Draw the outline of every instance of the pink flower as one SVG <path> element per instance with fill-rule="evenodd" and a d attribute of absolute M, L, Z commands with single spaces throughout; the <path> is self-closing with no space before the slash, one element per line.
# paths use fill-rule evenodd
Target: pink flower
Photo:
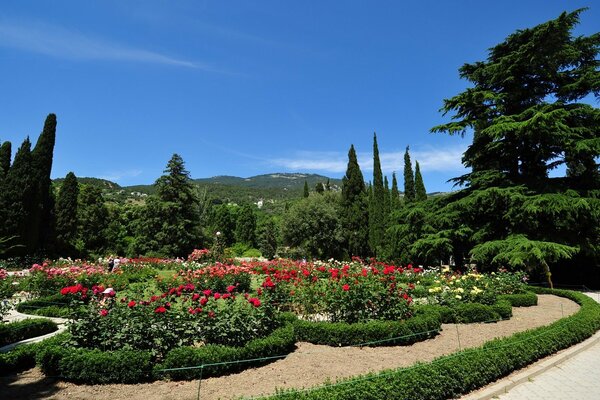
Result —
<path fill-rule="evenodd" d="M 226 291 L 230 293 L 233 292 L 235 290 L 235 286 L 233 285 L 229 285 L 226 290 L 228 290 Z"/>
<path fill-rule="evenodd" d="M 103 317 L 107 316 L 108 314 L 108 310 L 104 309 L 100 310 L 99 314 Z"/>

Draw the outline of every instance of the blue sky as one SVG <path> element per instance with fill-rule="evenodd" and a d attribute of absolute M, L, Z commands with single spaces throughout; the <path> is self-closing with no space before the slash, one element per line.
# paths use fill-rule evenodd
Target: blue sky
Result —
<path fill-rule="evenodd" d="M 71 170 L 78 176 L 104 177 L 125 185 L 151 183 L 160 175 L 172 153 L 180 153 L 194 178 L 222 175 L 250 176 L 269 172 L 312 172 L 340 178 L 345 171 L 348 147 L 354 143 L 365 178 L 371 178 L 372 135 L 377 132 L 384 173 L 402 172 L 404 148 L 410 144 L 412 158 L 419 160 L 428 191 L 451 190 L 446 180 L 465 173 L 459 158 L 471 139 L 428 133 L 431 127 L 449 119 L 438 112 L 443 100 L 468 87 L 456 72 L 463 63 L 486 59 L 488 49 L 511 33 L 557 17 L 562 11 L 589 6 L 575 34 L 589 35 L 600 30 L 600 1 L 311 1 L 101 1 L 20 1 L 3 2 L 0 14 L 0 140 L 10 140 L 15 150 L 27 135 L 36 140 L 48 112 L 57 113 L 58 127 L 52 177 L 61 177 Z"/>

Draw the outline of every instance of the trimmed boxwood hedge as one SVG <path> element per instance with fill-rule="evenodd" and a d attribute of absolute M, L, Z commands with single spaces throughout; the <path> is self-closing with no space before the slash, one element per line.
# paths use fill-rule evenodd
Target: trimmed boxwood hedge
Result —
<path fill-rule="evenodd" d="M 69 306 L 69 299 L 66 297 L 59 294 L 49 296 L 41 297 L 34 300 L 25 301 L 21 302 L 16 305 L 16 310 L 21 313 L 35 315 L 50 317 L 68 318 L 71 313 Z"/>
<path fill-rule="evenodd" d="M 34 367 L 36 364 L 36 355 L 40 352 L 47 346 L 59 346 L 64 344 L 68 340 L 69 334 L 65 332 L 56 335 L 41 342 L 22 345 L 6 353 L 0 353 L 0 375 L 5 375 L 22 371 Z"/>
<path fill-rule="evenodd" d="M 453 307 L 437 305 L 428 305 L 417 307 L 417 313 L 429 313 L 434 312 L 439 314 L 442 323 L 464 323 L 487 322 L 493 322 L 512 317 L 512 306 L 507 300 L 503 299 L 492 305 L 486 305 L 478 303 L 466 303 L 457 305 Z"/>
<path fill-rule="evenodd" d="M 538 304 L 538 299 L 536 294 L 530 291 L 520 294 L 501 295 L 497 297 L 500 300 L 505 300 L 511 303 L 512 307 L 525 307 L 534 306 Z"/>
<path fill-rule="evenodd" d="M 253 340 L 240 347 L 236 347 L 217 345 L 207 345 L 200 347 L 180 347 L 169 352 L 163 363 L 156 366 L 154 370 L 157 378 L 167 377 L 176 380 L 184 380 L 197 379 L 201 377 L 218 376 L 265 364 L 288 354 L 295 349 L 296 340 L 293 327 L 290 323 L 277 329 L 267 337 Z M 193 368 L 168 371 L 173 368 L 189 368 Z M 239 360 L 253 360 L 248 362 L 238 363 Z M 196 367 L 204 365 L 202 369 Z"/>
<path fill-rule="evenodd" d="M 515 334 L 509 337 L 488 342 L 482 346 L 439 358 L 429 363 L 418 364 L 412 367 L 384 371 L 379 373 L 351 378 L 332 385 L 319 387 L 306 391 L 297 391 L 293 390 L 268 397 L 273 400 L 302 399 L 344 400 L 359 399 L 391 399 L 431 400 L 455 398 L 490 383 L 532 363 L 539 359 L 580 342 L 594 334 L 600 327 L 600 305 L 590 298 L 580 293 L 561 290 L 536 289 L 535 292 L 558 295 L 574 300 L 582 306 L 577 313 L 547 326 Z"/>
<path fill-rule="evenodd" d="M 29 319 L 13 322 L 0 324 L 0 347 L 38 336 L 41 336 L 55 331 L 58 329 L 57 324 L 49 320 L 39 318 L 41 319 Z"/>
<path fill-rule="evenodd" d="M 348 323 L 314 322 L 299 320 L 294 324 L 297 340 L 318 344 L 334 346 L 345 346 L 358 345 L 371 346 L 394 345 L 406 345 L 416 342 L 425 340 L 436 335 L 441 328 L 440 315 L 436 310 L 428 309 L 409 319 L 398 321 L 380 321 L 376 320 L 363 323 Z"/>

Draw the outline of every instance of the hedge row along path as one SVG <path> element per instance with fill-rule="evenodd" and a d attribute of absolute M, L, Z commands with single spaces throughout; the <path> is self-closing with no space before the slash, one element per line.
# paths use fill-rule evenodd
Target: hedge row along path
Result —
<path fill-rule="evenodd" d="M 13 309 L 11 309 L 4 319 L 8 322 L 14 322 L 23 320 L 28 319 L 39 319 L 43 318 L 48 319 L 54 322 L 58 325 L 58 330 L 53 332 L 46 335 L 41 336 L 23 340 L 19 342 L 0 347 L 0 353 L 7 352 L 11 350 L 18 345 L 39 342 L 46 339 L 58 334 L 66 330 L 66 324 L 68 320 L 63 318 L 46 317 L 34 315 L 29 315 L 21 313 Z"/>
<path fill-rule="evenodd" d="M 380 347 L 371 348 L 333 347 L 299 343 L 296 350 L 285 358 L 262 367 L 251 369 L 232 375 L 202 380 L 201 399 L 230 399 L 242 396 L 256 396 L 274 393 L 277 388 L 299 388 L 316 386 L 335 379 L 411 365 L 418 361 L 430 361 L 440 356 L 453 353 L 457 350 L 479 346 L 492 339 L 509 336 L 517 332 L 547 325 L 561 318 L 574 314 L 580 306 L 571 300 L 552 295 L 538 295 L 539 301 L 537 306 L 522 308 L 513 308 L 513 318 L 493 323 L 459 324 L 443 324 L 443 331 L 434 338 L 408 346 Z M 39 369 L 33 369 L 16 375 L 0 378 L 0 384 L 7 399 L 21 399 L 26 398 L 111 400 L 118 399 L 168 400 L 195 399 L 198 391 L 198 381 L 182 382 L 158 382 L 132 385 L 117 384 L 96 386 L 90 385 L 81 385 L 45 378 Z"/>

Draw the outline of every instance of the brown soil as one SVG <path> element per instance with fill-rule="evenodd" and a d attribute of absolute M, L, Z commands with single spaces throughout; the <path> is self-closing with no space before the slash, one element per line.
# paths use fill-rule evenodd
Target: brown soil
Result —
<path fill-rule="evenodd" d="M 434 338 L 408 346 L 369 348 L 339 348 L 299 342 L 296 350 L 285 358 L 262 367 L 249 369 L 240 373 L 222 377 L 203 379 L 201 385 L 201 399 L 228 399 L 243 396 L 255 396 L 274 393 L 277 388 L 298 388 L 316 386 L 326 381 L 393 368 L 408 366 L 418 361 L 429 361 L 442 355 L 452 353 L 461 348 L 476 347 L 494 338 L 505 337 L 517 332 L 549 324 L 563 317 L 574 313 L 580 308 L 577 304 L 567 299 L 550 295 L 539 295 L 539 306 L 523 308 L 513 308 L 513 317 L 509 320 L 485 324 L 444 324 L 442 332 Z M 172 382 L 158 381 L 153 383 L 130 385 L 81 385 L 45 378 L 39 369 L 35 368 L 19 374 L 0 378 L 0 391 L 2 399 L 68 399 L 119 400 L 197 399 L 198 381 L 182 382 Z"/>

